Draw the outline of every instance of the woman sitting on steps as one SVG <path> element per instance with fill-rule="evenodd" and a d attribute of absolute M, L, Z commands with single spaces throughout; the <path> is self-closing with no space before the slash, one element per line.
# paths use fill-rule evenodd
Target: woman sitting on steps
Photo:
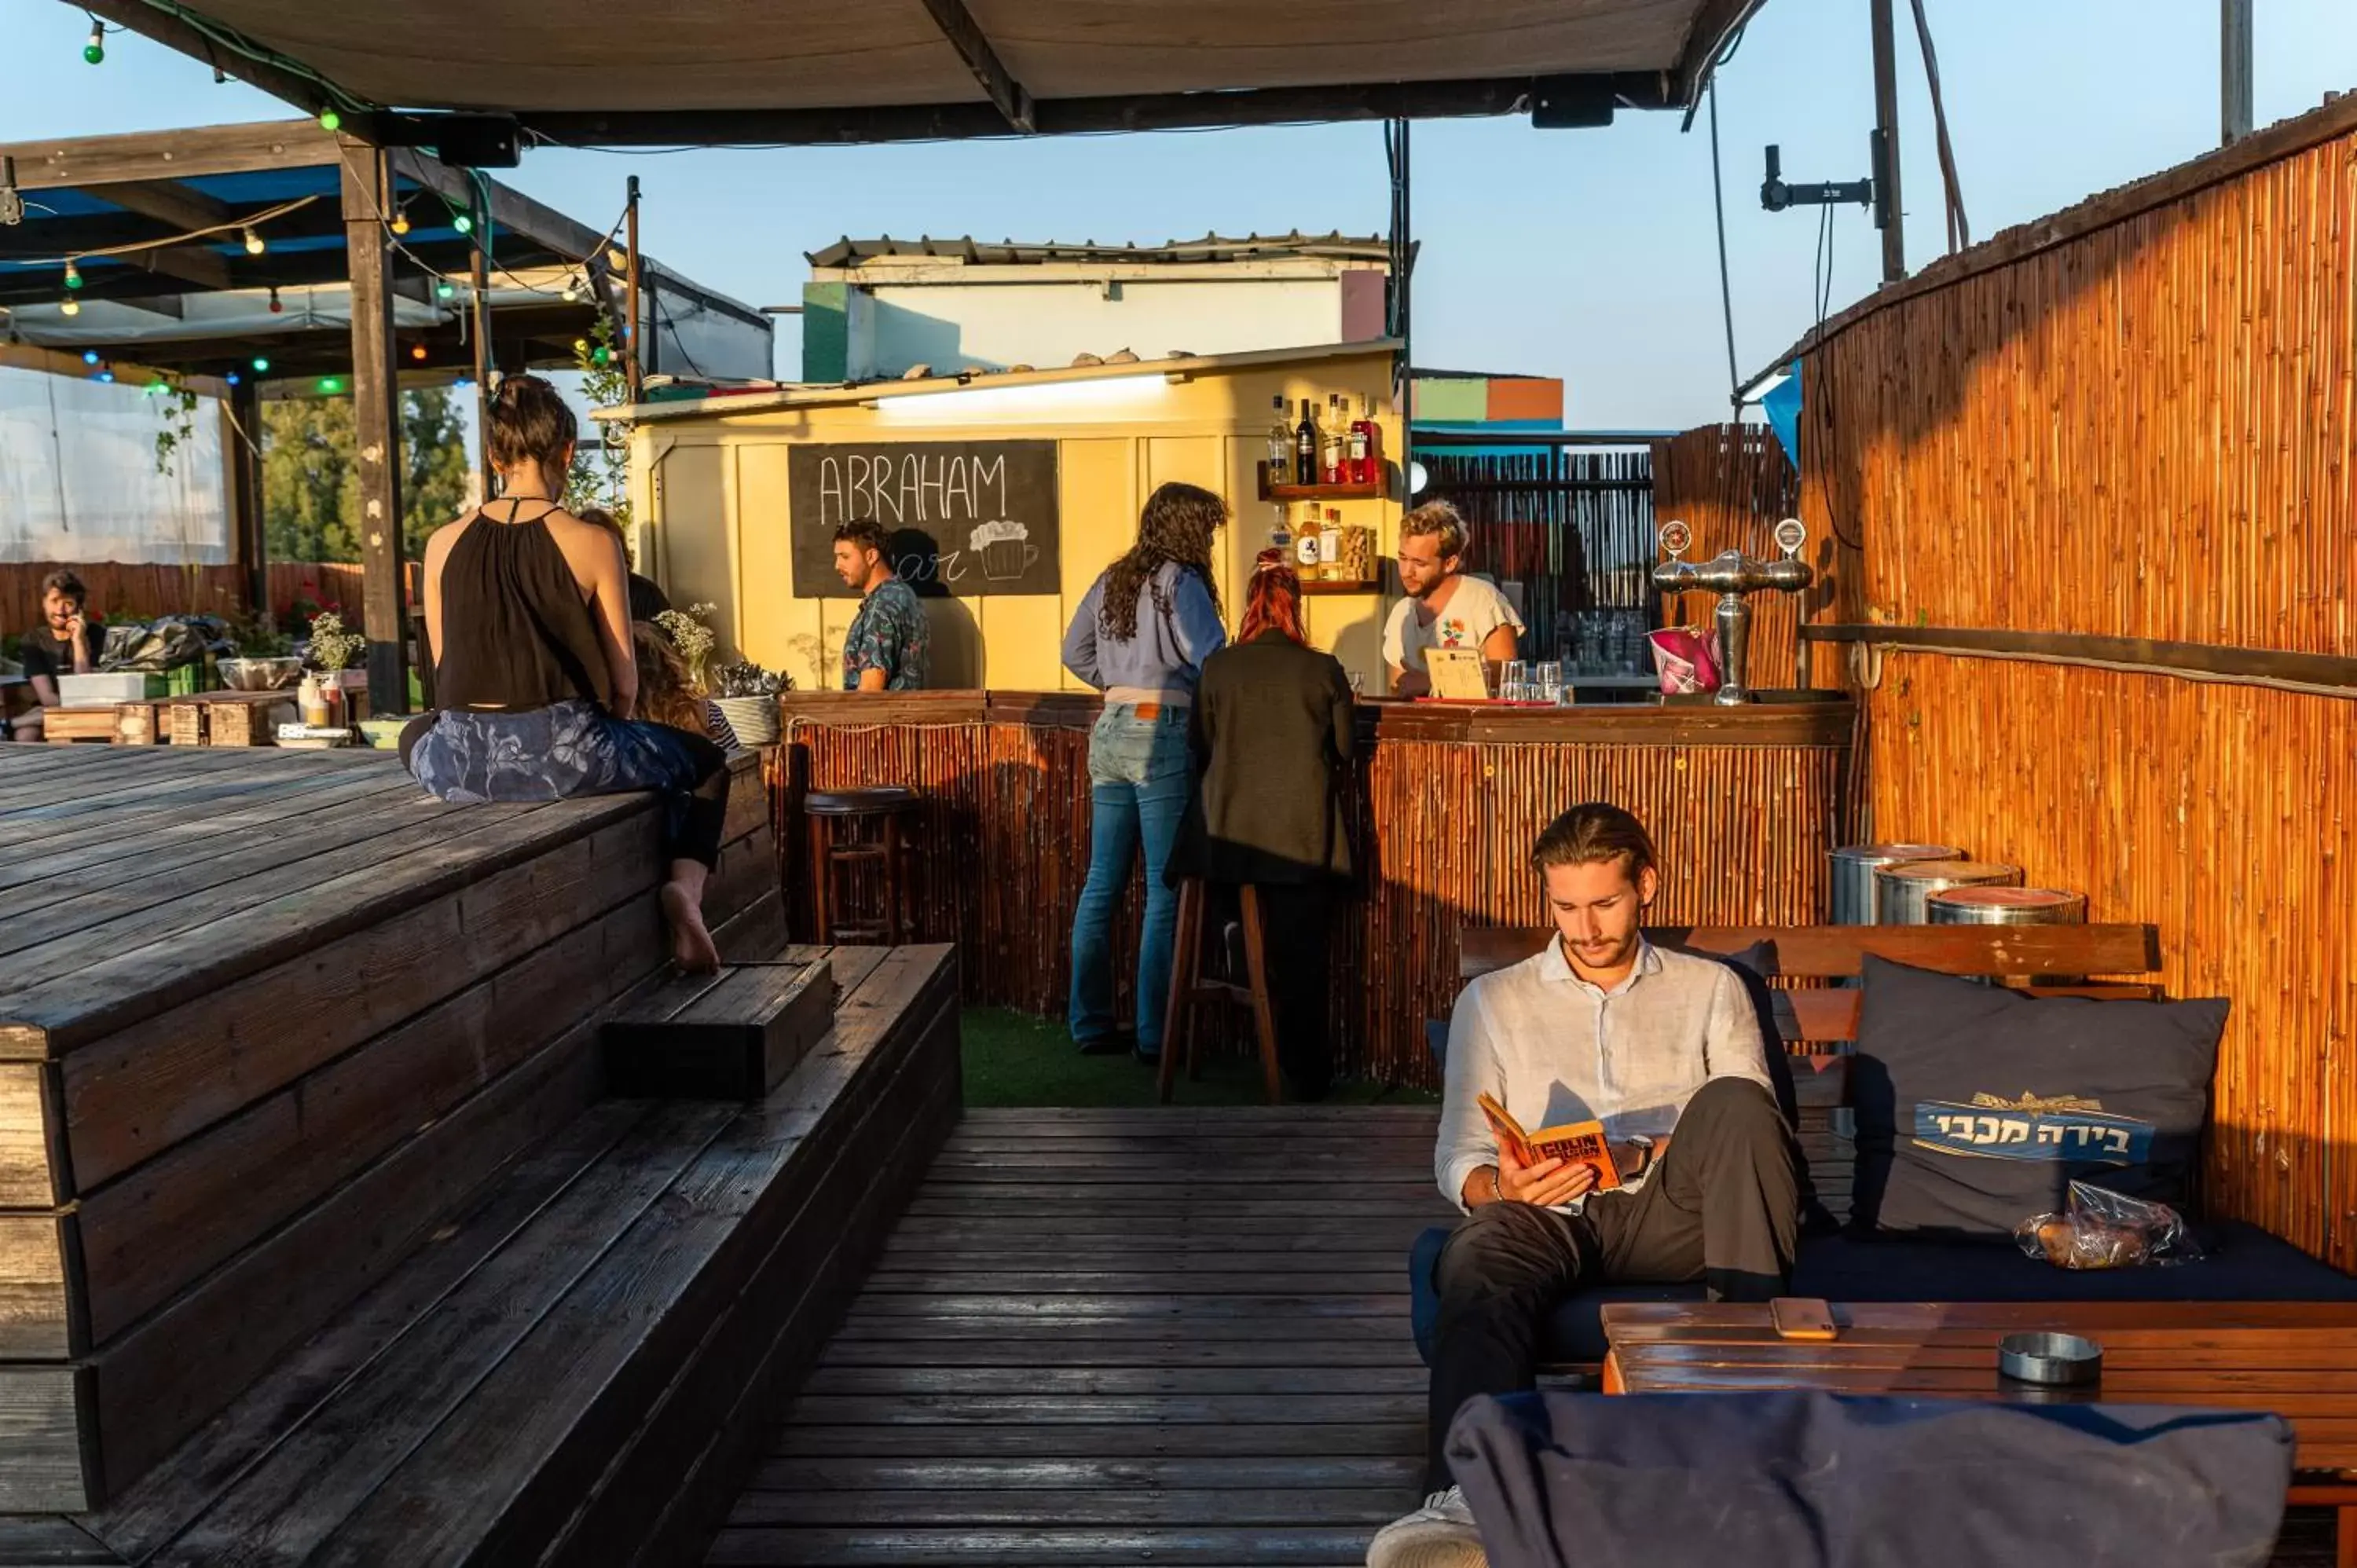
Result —
<path fill-rule="evenodd" d="M 487 440 L 502 496 L 432 534 L 424 555 L 425 610 L 441 711 L 411 723 L 401 738 L 404 761 L 425 789 L 449 802 L 538 801 L 648 789 L 664 797 L 669 877 L 660 895 L 677 964 L 692 972 L 716 970 L 719 957 L 700 909 L 705 883 L 716 859 L 728 786 L 724 751 L 707 737 L 635 719 L 639 679 L 631 650 L 627 563 L 615 535 L 573 516 L 559 501 L 577 437 L 576 417 L 548 381 L 522 374 L 503 380 L 490 404 Z"/>

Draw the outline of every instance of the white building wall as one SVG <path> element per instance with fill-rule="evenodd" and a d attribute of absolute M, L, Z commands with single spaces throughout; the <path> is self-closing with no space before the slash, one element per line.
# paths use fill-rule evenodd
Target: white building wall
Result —
<path fill-rule="evenodd" d="M 848 376 L 854 380 L 894 377 L 920 363 L 946 374 L 969 366 L 998 371 L 1021 363 L 1043 370 L 1066 366 L 1083 352 L 1107 356 L 1126 348 L 1144 360 L 1329 344 L 1343 341 L 1342 288 L 1339 278 L 1178 281 L 1071 279 L 1033 283 L 877 285 L 848 291 Z"/>

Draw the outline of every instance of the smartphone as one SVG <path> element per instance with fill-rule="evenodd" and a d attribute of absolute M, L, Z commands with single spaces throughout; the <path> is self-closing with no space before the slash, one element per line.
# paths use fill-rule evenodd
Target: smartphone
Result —
<path fill-rule="evenodd" d="M 1770 1303 L 1771 1321 L 1779 1337 L 1787 1339 L 1829 1342 L 1836 1337 L 1837 1332 L 1827 1301 L 1815 1298 L 1776 1298 Z"/>

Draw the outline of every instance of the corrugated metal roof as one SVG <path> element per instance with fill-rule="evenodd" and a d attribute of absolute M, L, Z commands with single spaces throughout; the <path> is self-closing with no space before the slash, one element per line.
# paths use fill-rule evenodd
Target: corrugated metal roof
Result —
<path fill-rule="evenodd" d="M 856 240 L 846 236 L 806 257 L 814 268 L 851 268 L 882 257 L 939 258 L 977 265 L 1011 265 L 1053 263 L 1195 263 L 1295 257 L 1382 262 L 1390 260 L 1390 245 L 1382 236 L 1307 235 L 1297 231 L 1278 235 L 1221 236 L 1211 232 L 1197 240 L 1170 240 L 1158 244 L 1099 244 L 1092 239 L 1080 242 L 976 242 L 973 237 Z"/>

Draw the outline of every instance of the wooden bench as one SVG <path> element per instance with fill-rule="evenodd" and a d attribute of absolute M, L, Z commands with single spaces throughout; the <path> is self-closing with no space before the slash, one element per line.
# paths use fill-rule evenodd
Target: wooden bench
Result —
<path fill-rule="evenodd" d="M 426 797 L 384 753 L 145 748 L 47 754 L 76 773 L 70 792 L 20 791 L 0 801 L 0 843 L 30 859 L 0 869 L 0 886 L 40 912 L 0 938 L 0 1511 L 82 1511 L 122 1491 L 436 1231 L 460 1199 L 504 1162 L 583 1112 L 603 1088 L 597 1026 L 609 1006 L 668 966 L 655 890 L 665 874 L 659 803 L 644 793 L 533 806 L 448 806 Z M 785 938 L 766 801 L 753 757 L 739 757 L 705 910 L 728 958 L 773 955 Z M 147 846 L 134 860 L 94 865 L 124 839 Z"/>
<path fill-rule="evenodd" d="M 697 1562 L 757 1459 L 760 1441 L 829 1337 L 958 1112 L 958 981 L 952 948 L 789 949 L 772 955 L 798 973 L 833 973 L 844 986 L 825 1035 L 773 1093 L 753 1104 L 613 1099 L 596 1103 L 504 1164 L 320 1332 L 276 1362 L 244 1395 L 103 1507 L 64 1520 L 0 1521 L 0 1562 L 35 1561 L 48 1531 L 69 1525 L 94 1564 L 294 1562 L 585 1568 Z M 662 988 L 658 979 L 622 1000 L 626 1010 Z"/>
<path fill-rule="evenodd" d="M 1646 933 L 1656 944 L 1723 956 L 1766 949 L 1775 979 L 1814 983 L 1775 992 L 1775 1005 L 1799 1112 L 1799 1138 L 1817 1197 L 1834 1219 L 1846 1220 L 1855 1171 L 1855 1130 L 1847 1068 L 1848 1048 L 1855 1041 L 1861 990 L 1822 983 L 1857 978 L 1866 954 L 1943 972 L 1996 980 L 2029 973 L 2116 977 L 2019 988 L 2030 993 L 2149 999 L 2159 989 L 2147 977 L 2158 970 L 2158 933 L 2148 925 L 2120 924 L 2022 928 L 1846 926 L 1784 928 L 1661 928 Z M 1460 936 L 1459 975 L 1466 981 L 1531 957 L 1555 938 L 1552 928 L 1468 928 Z"/>

